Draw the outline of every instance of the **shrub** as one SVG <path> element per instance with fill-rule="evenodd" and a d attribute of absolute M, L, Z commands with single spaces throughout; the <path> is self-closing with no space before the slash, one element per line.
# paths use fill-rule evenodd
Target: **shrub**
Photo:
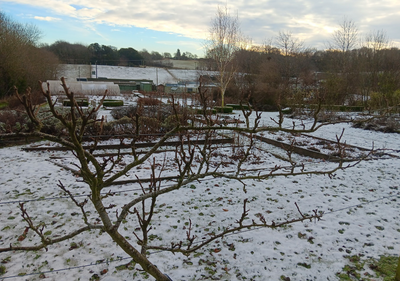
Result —
<path fill-rule="evenodd" d="M 400 90 L 390 93 L 386 93 L 386 94 L 379 92 L 375 92 L 371 93 L 369 102 L 368 103 L 371 109 L 378 109 L 390 107 L 399 105 L 400 103 Z"/>
<path fill-rule="evenodd" d="M 161 123 L 158 119 L 149 117 L 140 117 L 139 120 L 140 127 L 139 129 L 139 133 L 142 134 L 152 134 L 159 133 L 161 129 Z"/>
<path fill-rule="evenodd" d="M 138 107 L 136 106 L 132 106 L 132 105 L 130 106 L 126 106 L 121 108 L 113 109 L 112 109 L 110 114 L 111 114 L 114 119 L 120 119 L 124 117 L 134 117 L 138 112 Z"/>
<path fill-rule="evenodd" d="M 4 100 L 0 100 L 0 110 L 7 107 L 8 106 L 8 102 Z"/>
<path fill-rule="evenodd" d="M 177 114 L 179 115 L 171 115 L 166 118 L 163 123 L 162 126 L 168 131 L 172 129 L 179 124 L 183 126 L 186 126 L 188 122 L 187 123 L 187 118 L 186 118 L 181 114 Z"/>
<path fill-rule="evenodd" d="M 140 98 L 137 100 L 137 104 L 140 105 L 148 106 L 153 105 L 160 105 L 162 102 L 159 100 L 154 98 L 148 97 L 144 98 Z"/>
<path fill-rule="evenodd" d="M 29 124 L 26 114 L 19 111 L 13 110 L 3 110 L 1 111 L 0 112 L 0 132 L 3 133 L 10 133 L 22 131 L 28 131 L 30 127 L 28 124 Z"/>

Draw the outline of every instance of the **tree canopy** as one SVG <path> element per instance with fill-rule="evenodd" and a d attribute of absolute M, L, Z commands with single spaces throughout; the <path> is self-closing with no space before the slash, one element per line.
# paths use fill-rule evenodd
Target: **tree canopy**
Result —
<path fill-rule="evenodd" d="M 52 77 L 58 63 L 56 56 L 44 49 L 38 48 L 38 41 L 40 37 L 40 32 L 35 25 L 25 25 L 17 23 L 0 11 L 0 14 L 0 77 L 0 97 L 6 96 L 12 94 L 13 85 L 21 90 L 25 90 L 29 86 L 36 86 L 38 80 L 44 80 Z"/>

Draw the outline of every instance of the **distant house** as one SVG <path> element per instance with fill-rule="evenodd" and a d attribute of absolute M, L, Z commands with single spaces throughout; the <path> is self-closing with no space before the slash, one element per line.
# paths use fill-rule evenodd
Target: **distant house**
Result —
<path fill-rule="evenodd" d="M 160 93 L 164 93 L 165 91 L 165 85 L 161 84 L 160 84 L 155 88 L 157 88 L 157 92 Z"/>

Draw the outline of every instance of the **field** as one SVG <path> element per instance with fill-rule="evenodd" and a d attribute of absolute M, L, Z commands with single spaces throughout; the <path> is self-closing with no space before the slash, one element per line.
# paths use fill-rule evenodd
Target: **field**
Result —
<path fill-rule="evenodd" d="M 224 227 L 234 225 L 242 213 L 244 199 L 248 200 L 248 220 L 257 220 L 262 215 L 270 223 L 300 216 L 296 204 L 304 214 L 324 213 L 322 220 L 299 223 L 276 229 L 257 228 L 225 236 L 190 256 L 174 255 L 164 251 L 150 251 L 150 259 L 173 280 L 340 280 L 339 273 L 343 276 L 355 275 L 357 270 L 343 270 L 356 258 L 365 266 L 358 270 L 365 280 L 380 280 L 368 266 L 372 260 L 384 255 L 397 256 L 400 250 L 399 199 L 400 135 L 369 131 L 351 127 L 350 122 L 323 127 L 312 135 L 334 140 L 344 131 L 343 139 L 348 144 L 366 148 L 380 149 L 380 156 L 360 163 L 354 167 L 338 171 L 333 178 L 326 176 L 292 176 L 272 178 L 266 181 L 246 181 L 246 194 L 240 182 L 210 178 L 194 183 L 158 200 L 150 238 L 153 244 L 166 246 L 185 239 L 190 221 L 193 225 L 193 233 L 197 236 L 195 244 Z M 57 151 L 23 151 L 24 146 L 0 148 L 2 163 L 0 168 L 2 195 L 0 203 L 0 248 L 12 245 L 31 245 L 38 242 L 31 230 L 24 234 L 26 226 L 17 204 L 22 203 L 36 223 L 43 223 L 45 234 L 53 239 L 83 224 L 79 210 L 56 185 L 61 182 L 82 201 L 89 193 L 82 180 L 66 168 L 74 168 L 74 157 L 69 153 Z M 1 280 L 39 280 L 45 277 L 50 280 L 143 280 L 148 278 L 107 236 L 98 231 L 92 231 L 43 250 L 25 253 L 19 252 L 0 253 L 4 274 L 0 275 Z M 246 173 L 271 170 L 276 165 L 284 166 L 289 164 L 282 159 L 285 154 L 282 149 L 260 142 L 253 154 L 259 159 L 244 167 Z M 121 206 L 131 198 L 140 194 L 142 190 L 137 183 L 113 185 L 114 195 L 105 202 Z M 336 163 L 294 154 L 294 161 L 305 164 L 306 170 L 324 170 L 334 167 Z M 220 155 L 215 161 L 226 161 L 225 172 L 229 173 L 234 167 L 230 166 L 227 156 L 234 153 L 232 145 L 221 145 L 218 149 Z M 166 152 L 155 157 L 159 160 L 167 159 L 164 176 L 174 175 L 173 153 Z M 149 178 L 149 163 L 145 163 L 125 178 Z M 123 226 L 125 236 L 134 239 L 133 232 L 138 226 L 128 219 Z M 263 113 L 261 126 L 270 126 L 277 113 Z M 93 208 L 89 206 L 85 209 L 92 220 L 96 219 Z M 36 147 L 53 145 L 47 141 L 30 145 Z M 294 120 L 288 120 L 286 124 L 289 128 Z M 240 111 L 231 117 L 240 118 Z M 164 187 L 172 183 L 163 182 Z"/>
<path fill-rule="evenodd" d="M 170 69 L 168 70 L 164 68 L 154 67 L 132 67 L 116 66 L 98 65 L 97 68 L 97 77 L 102 77 L 110 79 L 147 79 L 152 80 L 154 84 L 159 85 L 157 84 L 177 83 L 180 81 L 198 81 L 199 74 L 210 73 L 204 71 L 200 72 L 191 68 L 185 69 Z M 57 79 L 64 77 L 71 80 L 74 80 L 78 77 L 97 78 L 93 71 L 96 71 L 96 65 L 61 65 L 57 74 Z"/>

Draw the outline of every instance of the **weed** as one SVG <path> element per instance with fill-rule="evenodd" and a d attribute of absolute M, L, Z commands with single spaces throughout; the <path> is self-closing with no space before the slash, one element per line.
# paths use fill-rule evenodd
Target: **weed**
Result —
<path fill-rule="evenodd" d="M 2 275 L 6 273 L 6 267 L 3 265 L 1 265 L 0 268 L 0 275 Z"/>

